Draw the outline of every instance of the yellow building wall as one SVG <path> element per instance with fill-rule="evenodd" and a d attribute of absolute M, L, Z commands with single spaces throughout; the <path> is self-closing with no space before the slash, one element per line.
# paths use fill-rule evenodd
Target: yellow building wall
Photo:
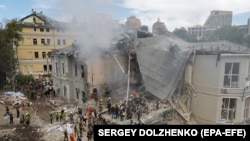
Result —
<path fill-rule="evenodd" d="M 54 49 L 60 49 L 68 46 L 73 44 L 72 43 L 76 40 L 73 39 L 74 37 L 72 33 L 66 30 L 60 30 L 58 31 L 56 27 L 52 27 L 44 26 L 44 22 L 40 19 L 35 16 L 31 16 L 26 19 L 23 20 L 23 28 L 22 33 L 23 39 L 19 44 L 17 48 L 17 52 L 19 71 L 23 74 L 32 74 L 35 78 L 39 75 L 47 74 L 48 72 L 44 70 L 44 65 L 50 65 L 51 67 L 51 62 L 49 57 L 47 56 L 43 56 L 43 51 L 47 54 L 53 50 Z M 47 39 L 50 39 L 50 43 L 49 45 L 45 44 L 45 45 L 40 42 L 43 38 L 46 44 L 47 43 Z M 33 39 L 37 39 L 37 45 L 33 45 Z M 36 27 L 33 23 L 33 18 L 36 18 L 36 22 L 37 26 Z M 60 40 L 61 44 L 62 45 L 57 45 L 57 40 Z M 35 52 L 38 52 L 38 58 L 35 58 Z M 42 33 L 40 30 L 42 27 L 44 30 Z M 65 42 L 67 43 L 63 44 L 63 40 L 67 41 Z M 48 30 L 50 31 L 46 31 L 46 28 L 50 29 Z M 29 25 L 26 24 L 29 23 Z M 52 71 L 51 69 L 50 72 Z"/>

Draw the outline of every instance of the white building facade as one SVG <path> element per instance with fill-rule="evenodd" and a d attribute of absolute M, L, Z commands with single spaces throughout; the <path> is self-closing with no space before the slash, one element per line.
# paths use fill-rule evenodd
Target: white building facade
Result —
<path fill-rule="evenodd" d="M 247 122 L 250 118 L 250 90 L 249 85 L 250 75 L 250 54 L 244 51 L 239 50 L 237 54 L 235 51 L 231 52 L 219 52 L 217 51 L 208 53 L 203 51 L 194 51 L 192 58 L 192 65 L 190 64 L 192 68 L 192 75 L 191 80 L 192 84 L 196 89 L 196 96 L 193 97 L 191 107 L 192 113 L 198 122 L 208 124 L 237 124 Z"/>

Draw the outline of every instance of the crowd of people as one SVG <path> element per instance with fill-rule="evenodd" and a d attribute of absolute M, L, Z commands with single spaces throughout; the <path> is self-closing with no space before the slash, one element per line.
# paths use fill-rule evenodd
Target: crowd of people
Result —
<path fill-rule="evenodd" d="M 76 105 L 75 110 L 65 112 L 64 109 L 57 110 L 49 113 L 49 124 L 53 124 L 60 121 L 62 125 L 67 123 L 71 124 L 74 132 L 70 133 L 66 130 L 64 132 L 64 141 L 81 141 L 84 136 L 90 141 L 93 139 L 93 126 L 100 124 L 110 124 L 102 115 L 104 114 L 108 115 L 112 119 L 119 121 L 129 120 L 131 124 L 142 124 L 141 118 L 143 113 L 148 113 L 148 107 L 147 100 L 143 94 L 139 94 L 134 90 L 128 98 L 129 99 L 117 101 L 113 101 L 109 94 L 106 91 L 104 97 L 100 97 L 95 86 L 92 92 L 95 104 L 91 105 L 86 105 L 84 108 L 79 105 Z M 20 124 L 30 125 L 30 120 L 31 116 L 30 116 L 29 112 L 20 113 L 19 108 L 20 107 L 16 107 L 16 118 L 19 118 Z M 5 116 L 9 116 L 10 124 L 13 124 L 13 113 L 10 112 L 8 106 L 6 106 L 6 111 Z M 159 104 L 156 104 L 156 110 L 158 106 L 159 108 Z"/>
<path fill-rule="evenodd" d="M 19 107 L 16 107 L 16 118 L 19 118 L 19 123 L 29 126 L 27 125 L 30 125 L 30 115 L 28 111 L 25 113 L 25 112 L 20 115 L 20 112 Z M 4 116 L 9 118 L 9 122 L 10 124 L 14 124 L 14 117 L 12 111 L 11 113 L 8 105 L 6 105 L 6 111 L 4 115 Z"/>

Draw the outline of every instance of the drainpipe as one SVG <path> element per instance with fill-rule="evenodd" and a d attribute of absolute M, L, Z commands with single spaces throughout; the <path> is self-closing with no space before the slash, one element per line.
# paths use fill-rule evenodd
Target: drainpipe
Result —
<path fill-rule="evenodd" d="M 246 87 L 244 87 L 243 91 L 242 102 L 244 99 Z"/>

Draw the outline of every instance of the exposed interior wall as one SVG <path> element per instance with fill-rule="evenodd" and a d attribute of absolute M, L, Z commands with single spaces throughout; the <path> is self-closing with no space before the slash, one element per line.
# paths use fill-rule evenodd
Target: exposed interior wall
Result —
<path fill-rule="evenodd" d="M 93 87 L 96 87 L 98 90 L 98 94 L 104 94 L 104 86 L 107 85 L 111 91 L 115 91 L 115 90 L 120 88 L 126 86 L 127 82 L 127 73 L 124 73 L 121 69 L 121 68 L 114 58 L 112 54 L 107 54 L 103 56 L 102 57 L 102 58 L 93 62 L 90 61 L 92 60 L 87 60 L 86 63 L 87 65 L 88 81 L 90 88 L 90 94 Z M 122 64 L 124 64 L 125 58 L 121 57 L 117 57 L 119 58 L 118 61 Z"/>

